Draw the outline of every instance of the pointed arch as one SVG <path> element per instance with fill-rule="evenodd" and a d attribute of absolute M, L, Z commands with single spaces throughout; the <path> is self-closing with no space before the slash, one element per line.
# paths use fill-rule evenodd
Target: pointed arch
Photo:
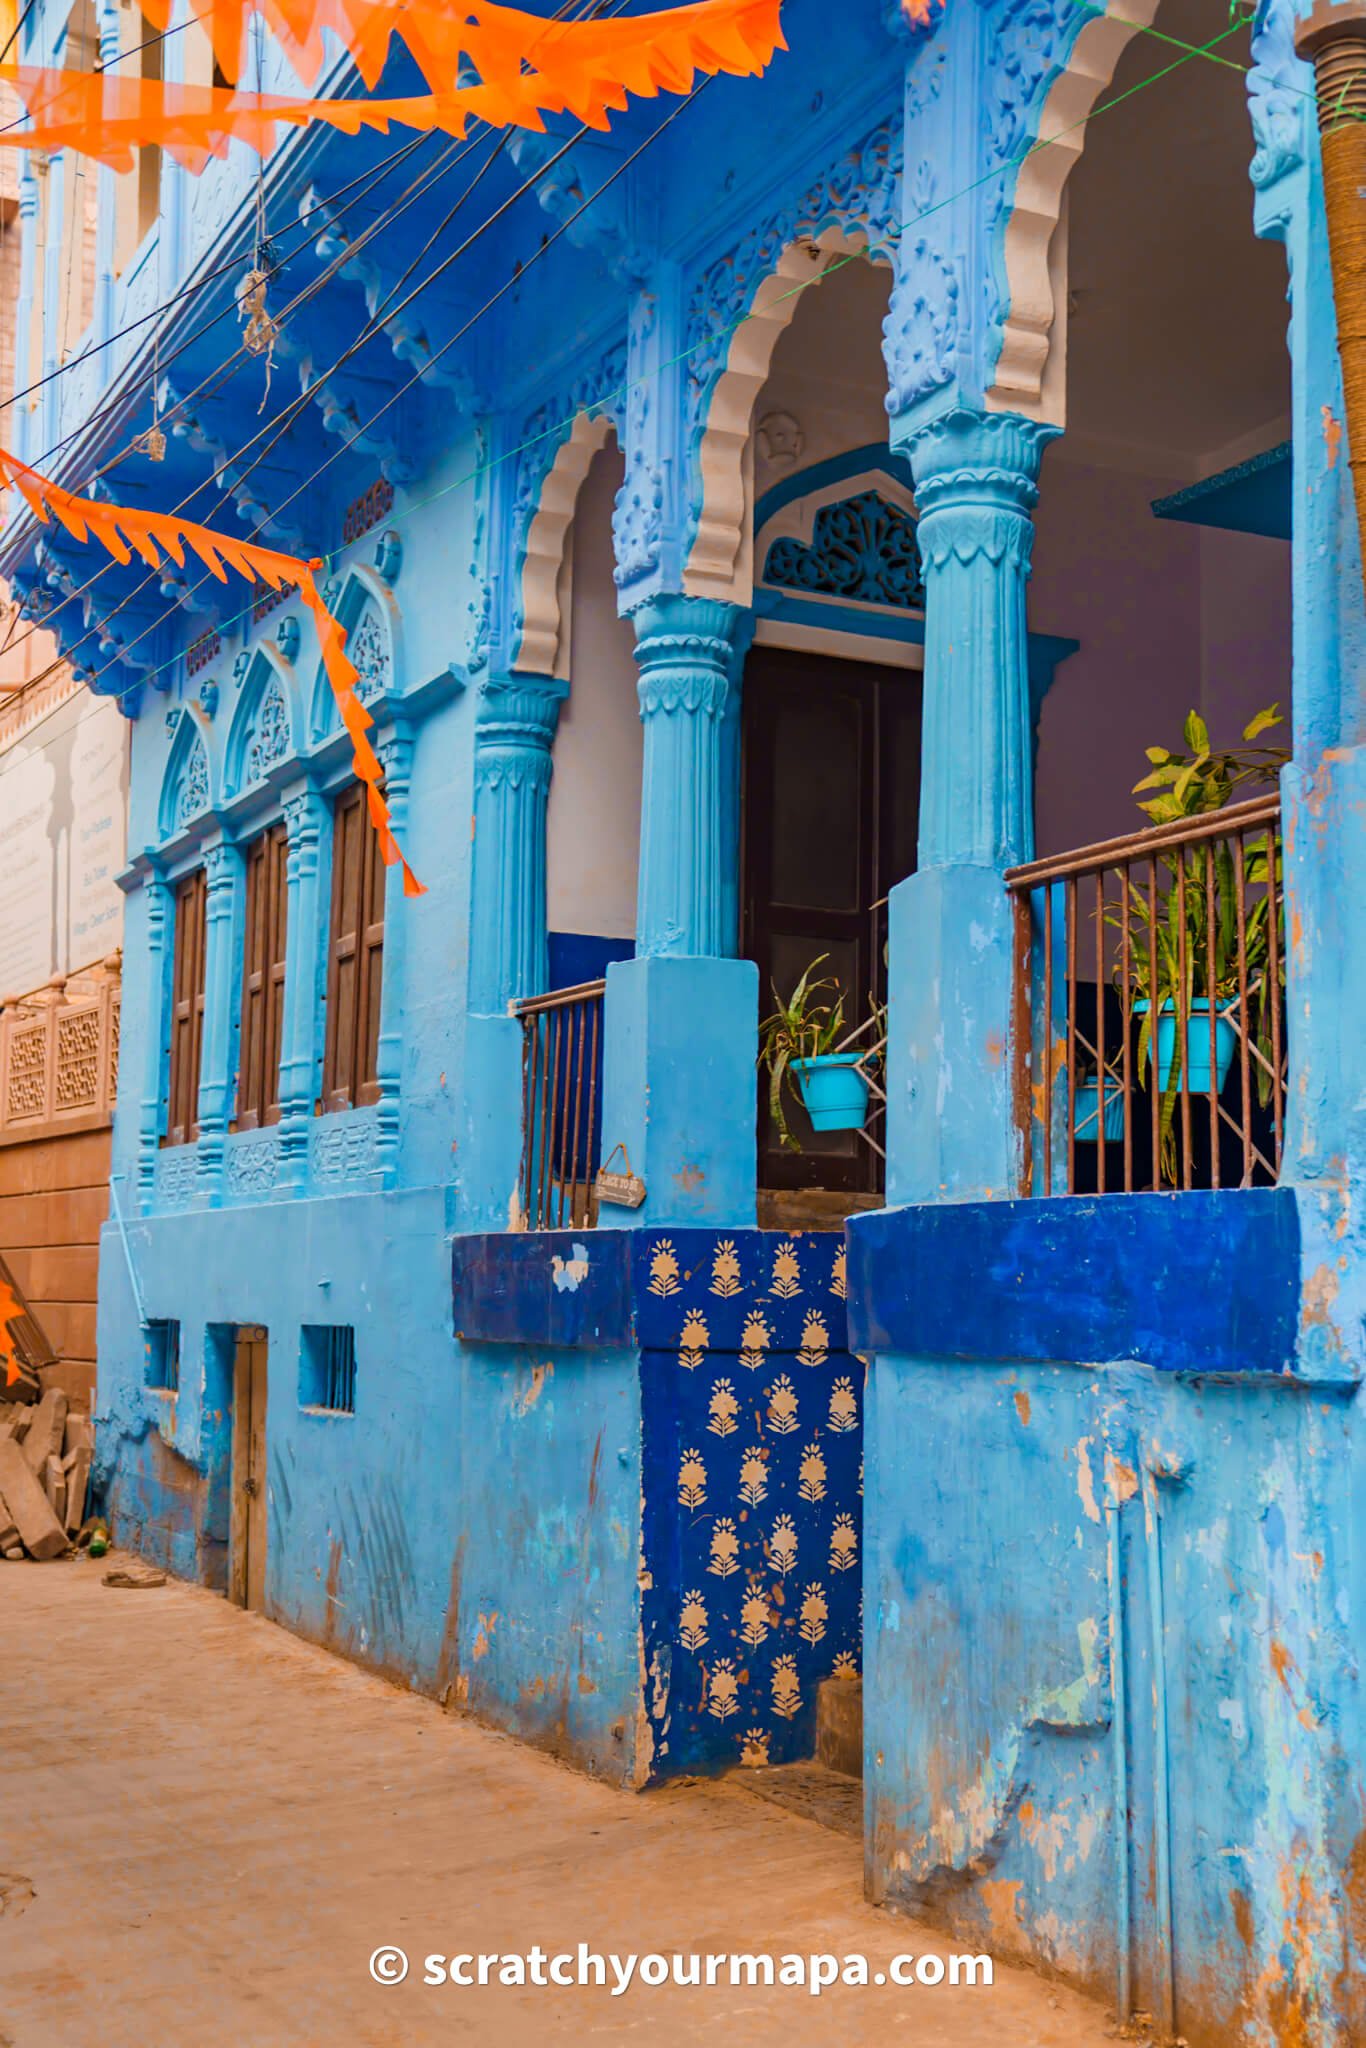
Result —
<path fill-rule="evenodd" d="M 167 839 L 188 828 L 211 807 L 212 793 L 209 759 L 205 736 L 195 715 L 188 707 L 181 710 L 172 740 L 163 781 L 158 813 L 159 837 Z"/>
<path fill-rule="evenodd" d="M 347 568 L 331 607 L 346 635 L 347 650 L 358 670 L 357 695 L 372 712 L 387 699 L 402 694 L 404 684 L 402 616 L 390 584 L 373 568 L 356 562 Z M 309 731 L 311 742 L 317 744 L 341 730 L 334 692 L 321 662 L 316 673 L 310 710 Z"/>
<path fill-rule="evenodd" d="M 696 454 L 701 498 L 684 574 L 686 593 L 744 604 L 751 600 L 753 579 L 753 468 L 749 453 L 754 401 L 767 380 L 778 341 L 794 317 L 805 286 L 818 277 L 833 256 L 863 255 L 884 266 L 889 260 L 862 227 L 831 224 L 814 236 L 801 236 L 788 244 L 756 289 L 747 316 L 733 328 L 722 369 L 713 386 Z"/>
<path fill-rule="evenodd" d="M 568 679 L 568 634 L 566 629 L 572 561 L 568 538 L 579 493 L 594 457 L 616 434 L 613 417 L 608 411 L 579 412 L 544 477 L 535 512 L 529 524 L 521 574 L 520 597 L 521 627 L 513 667 L 520 672 L 530 672 Z"/>
<path fill-rule="evenodd" d="M 1000 343 L 986 402 L 989 410 L 1014 412 L 1061 427 L 1066 423 L 1066 332 L 1067 268 L 1065 234 L 1055 234 L 1062 216 L 1067 182 L 1085 146 L 1088 116 L 1111 79 L 1127 44 L 1154 21 L 1159 0 L 1120 0 L 1117 19 L 1107 13 L 1116 0 L 1107 0 L 1107 10 L 1086 18 L 1047 89 L 1034 133 L 1039 146 L 1019 154 L 1013 193 L 1009 195 L 999 259 L 1004 273 Z"/>
<path fill-rule="evenodd" d="M 297 751 L 297 686 L 292 666 L 271 642 L 261 642 L 250 654 L 228 739 L 225 762 L 224 793 L 229 799 L 264 781 L 272 770 Z"/>

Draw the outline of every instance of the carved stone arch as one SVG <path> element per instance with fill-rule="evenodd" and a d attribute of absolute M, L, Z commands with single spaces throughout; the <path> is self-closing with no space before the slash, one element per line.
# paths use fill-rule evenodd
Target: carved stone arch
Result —
<path fill-rule="evenodd" d="M 265 780 L 273 768 L 298 750 L 298 689 L 293 667 L 271 642 L 261 642 L 247 658 L 239 699 L 230 730 L 225 754 L 224 795 L 229 799 Z"/>
<path fill-rule="evenodd" d="M 1066 315 L 1067 275 L 1065 233 L 1057 235 L 1068 179 L 1085 146 L 1088 116 L 1112 77 L 1126 45 L 1153 22 L 1160 0 L 1118 0 L 1118 19 L 1099 13 L 1087 17 L 1053 76 L 1030 139 L 1049 146 L 1019 149 L 1013 120 L 996 120 L 992 132 L 1001 138 L 997 153 L 1004 159 L 1021 156 L 1012 196 L 1007 194 L 1001 257 L 1004 274 L 1000 345 L 986 401 L 989 410 L 1013 412 L 1063 428 L 1066 417 Z M 1008 90 L 1010 114 L 1018 114 L 1019 78 L 1014 73 L 999 94 L 1003 104 Z M 1002 46 L 1007 46 L 1012 30 L 1024 32 L 1021 19 L 1002 24 Z M 1006 13 L 1021 18 L 1029 1 L 1015 0 Z"/>
<path fill-rule="evenodd" d="M 758 285 L 748 311 L 731 334 L 724 365 L 713 386 L 698 447 L 701 502 L 683 576 L 686 594 L 746 604 L 751 600 L 753 580 L 753 467 L 751 437 L 754 402 L 766 381 L 778 341 L 796 313 L 803 287 L 820 274 L 834 256 L 863 255 L 883 264 L 888 260 L 862 228 L 833 225 L 790 242 Z"/>
<path fill-rule="evenodd" d="M 170 838 L 188 827 L 211 807 L 212 793 L 210 767 L 205 735 L 195 714 L 186 708 L 180 712 L 167 760 L 158 810 L 158 832 L 162 839 Z"/>
<path fill-rule="evenodd" d="M 376 570 L 358 561 L 347 568 L 331 609 L 345 632 L 347 650 L 358 671 L 357 695 L 368 708 L 403 691 L 404 683 L 402 616 L 391 586 Z M 340 718 L 331 684 L 320 661 L 314 684 L 310 716 L 310 739 L 316 744 L 340 729 Z"/>
<path fill-rule="evenodd" d="M 521 628 L 512 669 L 568 680 L 569 666 L 567 622 L 572 561 L 567 541 L 579 494 L 595 455 L 617 435 L 614 420 L 607 411 L 579 412 L 543 479 L 535 512 L 529 524 L 521 576 Z"/>

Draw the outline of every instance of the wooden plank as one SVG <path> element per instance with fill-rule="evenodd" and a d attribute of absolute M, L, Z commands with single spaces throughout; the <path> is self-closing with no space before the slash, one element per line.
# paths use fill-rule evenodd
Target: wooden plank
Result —
<path fill-rule="evenodd" d="M 55 1354 L 45 1331 L 33 1312 L 12 1271 L 0 1255 L 0 1285 L 6 1305 L 7 1361 L 11 1356 L 22 1370 L 22 1377 L 12 1378 L 7 1364 L 7 1392 L 11 1398 L 31 1402 L 39 1396 L 38 1373 L 43 1366 L 55 1362 Z M 12 1310 L 17 1302 L 19 1312 L 16 1316 Z"/>
<path fill-rule="evenodd" d="M 66 1532 L 54 1515 L 45 1493 L 29 1467 L 20 1448 L 8 1440 L 0 1440 L 0 1496 L 25 1548 L 32 1557 L 41 1561 L 60 1555 L 69 1547 Z"/>

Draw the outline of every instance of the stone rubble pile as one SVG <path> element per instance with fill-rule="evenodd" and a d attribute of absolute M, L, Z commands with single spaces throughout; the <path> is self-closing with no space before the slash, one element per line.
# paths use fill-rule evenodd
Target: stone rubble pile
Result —
<path fill-rule="evenodd" d="M 51 1387 L 33 1404 L 0 1402 L 0 1558 L 16 1562 L 26 1556 L 43 1562 L 68 1551 L 82 1526 L 93 1450 L 93 1427 L 90 1415 L 70 1407 L 66 1393 Z"/>

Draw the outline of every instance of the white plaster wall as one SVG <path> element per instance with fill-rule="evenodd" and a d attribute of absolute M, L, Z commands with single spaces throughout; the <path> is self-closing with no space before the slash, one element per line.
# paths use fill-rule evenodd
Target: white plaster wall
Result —
<path fill-rule="evenodd" d="M 623 471 L 621 454 L 611 445 L 596 454 L 580 492 L 572 530 L 573 570 L 570 615 L 570 691 L 561 711 L 554 751 L 547 828 L 547 926 L 551 931 L 619 938 L 634 938 L 639 841 L 642 750 L 632 627 L 617 616 L 610 518 Z"/>

